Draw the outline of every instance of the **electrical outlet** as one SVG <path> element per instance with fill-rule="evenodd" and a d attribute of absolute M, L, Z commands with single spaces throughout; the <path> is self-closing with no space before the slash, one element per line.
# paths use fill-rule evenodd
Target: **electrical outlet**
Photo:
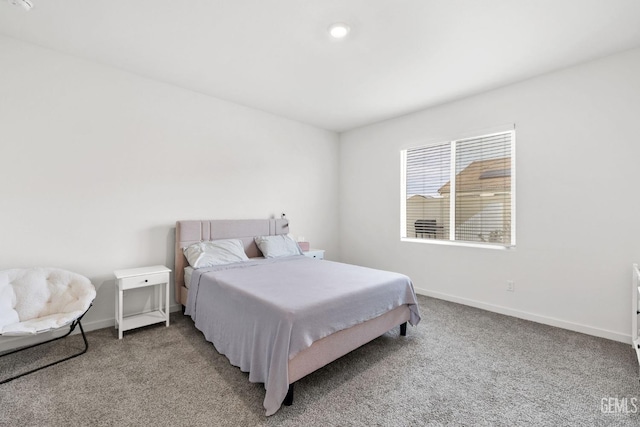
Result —
<path fill-rule="evenodd" d="M 508 282 L 507 280 L 507 285 L 506 290 L 510 292 L 514 292 L 515 290 L 515 285 L 514 281 L 509 280 Z"/>

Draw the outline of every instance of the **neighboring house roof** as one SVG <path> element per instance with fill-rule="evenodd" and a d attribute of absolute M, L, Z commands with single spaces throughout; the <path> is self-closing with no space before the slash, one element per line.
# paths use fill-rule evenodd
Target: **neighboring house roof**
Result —
<path fill-rule="evenodd" d="M 427 196 L 419 194 L 413 194 L 415 195 L 411 195 L 406 199 L 411 200 L 425 199 L 424 200 L 432 199 L 436 198 L 437 199 L 441 199 L 438 197 Z"/>
<path fill-rule="evenodd" d="M 460 193 L 495 192 L 500 192 L 509 191 L 511 187 L 511 157 L 504 157 L 504 158 L 474 161 L 456 175 L 456 192 Z M 441 194 L 446 194 L 450 193 L 450 180 L 437 191 Z"/>

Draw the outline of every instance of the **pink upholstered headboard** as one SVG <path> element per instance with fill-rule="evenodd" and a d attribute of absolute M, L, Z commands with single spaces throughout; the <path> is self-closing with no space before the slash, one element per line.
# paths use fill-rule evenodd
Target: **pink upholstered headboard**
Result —
<path fill-rule="evenodd" d="M 236 238 L 243 241 L 246 253 L 249 258 L 263 256 L 255 243 L 254 236 L 289 234 L 288 219 L 259 219 L 257 220 L 188 220 L 176 222 L 175 271 L 175 281 L 176 301 L 182 304 L 186 304 L 186 289 L 184 281 L 184 268 L 189 266 L 182 249 L 196 242 L 222 239 Z"/>

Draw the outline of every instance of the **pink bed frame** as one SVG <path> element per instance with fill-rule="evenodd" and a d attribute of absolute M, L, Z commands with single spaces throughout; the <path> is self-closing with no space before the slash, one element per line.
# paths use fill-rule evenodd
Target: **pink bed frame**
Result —
<path fill-rule="evenodd" d="M 337 332 L 313 343 L 310 347 L 298 353 L 289 360 L 289 393 L 285 399 L 284 405 L 290 405 L 293 400 L 293 385 L 296 381 L 378 337 L 401 324 L 401 335 L 406 334 L 406 323 L 411 315 L 407 305 L 402 305 L 378 317 Z M 252 238 L 261 235 L 289 234 L 288 219 L 268 219 L 266 220 L 197 220 L 177 221 L 176 226 L 175 275 L 175 293 L 177 302 L 186 306 L 188 290 L 184 282 L 184 268 L 189 266 L 182 249 L 196 242 L 220 239 L 237 238 L 243 241 L 248 258 L 263 256 Z"/>

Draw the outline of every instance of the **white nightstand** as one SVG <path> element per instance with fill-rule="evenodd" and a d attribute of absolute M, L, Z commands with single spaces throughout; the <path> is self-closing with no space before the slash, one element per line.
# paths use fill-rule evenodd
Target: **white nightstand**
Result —
<path fill-rule="evenodd" d="M 325 250 L 321 249 L 309 249 L 308 251 L 304 251 L 303 254 L 308 257 L 322 260 L 323 258 L 324 260 L 324 254 Z"/>
<path fill-rule="evenodd" d="M 169 327 L 169 292 L 170 274 L 171 270 L 164 266 L 159 265 L 147 267 L 126 269 L 114 271 L 117 287 L 115 305 L 116 327 L 118 330 L 118 338 L 122 339 L 124 331 L 161 322 L 166 322 L 166 326 Z M 124 291 L 148 286 L 157 286 L 161 288 L 161 292 L 156 292 L 157 296 L 157 309 L 149 312 L 123 317 L 123 301 Z M 162 296 L 163 292 L 165 296 L 164 301 L 164 311 L 162 304 Z"/>

